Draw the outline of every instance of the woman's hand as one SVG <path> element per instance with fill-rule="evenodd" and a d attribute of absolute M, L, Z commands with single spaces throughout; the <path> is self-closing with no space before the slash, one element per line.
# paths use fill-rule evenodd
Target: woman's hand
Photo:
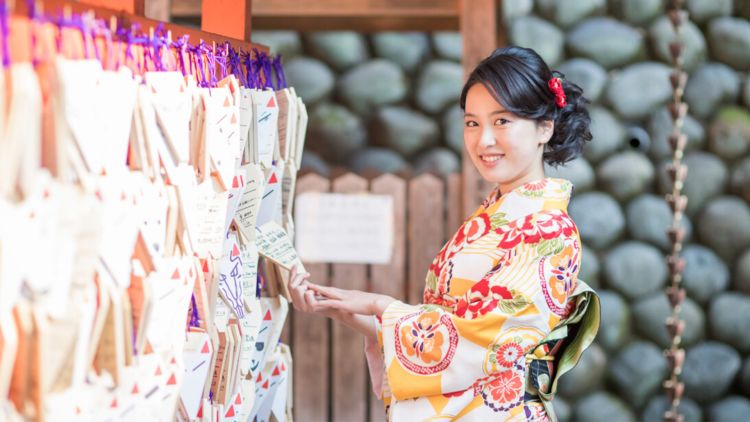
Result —
<path fill-rule="evenodd" d="M 329 310 L 337 310 L 352 314 L 381 316 L 386 307 L 396 300 L 388 296 L 355 290 L 349 290 L 307 283 L 308 291 L 313 291 L 323 297 L 319 300 L 317 299 L 313 309 L 322 311 Z"/>

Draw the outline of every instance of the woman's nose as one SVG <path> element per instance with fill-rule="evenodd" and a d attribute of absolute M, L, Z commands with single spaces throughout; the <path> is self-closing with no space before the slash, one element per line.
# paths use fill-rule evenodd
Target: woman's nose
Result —
<path fill-rule="evenodd" d="M 495 144 L 496 142 L 494 134 L 490 127 L 486 127 L 482 132 L 480 140 L 480 144 L 484 146 L 490 146 Z"/>

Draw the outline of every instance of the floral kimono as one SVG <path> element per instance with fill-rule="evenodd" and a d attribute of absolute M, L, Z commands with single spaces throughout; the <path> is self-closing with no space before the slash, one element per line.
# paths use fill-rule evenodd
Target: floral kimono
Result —
<path fill-rule="evenodd" d="M 581 260 L 581 245 L 578 230 L 566 211 L 573 187 L 569 180 L 545 178 L 518 187 L 498 198 L 497 188 L 446 244 L 432 263 L 427 274 L 424 304 L 414 306 L 398 301 L 392 303 L 376 321 L 378 345 L 371 341 L 366 346 L 375 392 L 384 398 L 389 421 L 453 421 L 556 420 L 551 404 L 559 376 L 574 367 L 583 351 L 593 340 L 599 325 L 599 302 L 592 290 L 577 278 Z"/>

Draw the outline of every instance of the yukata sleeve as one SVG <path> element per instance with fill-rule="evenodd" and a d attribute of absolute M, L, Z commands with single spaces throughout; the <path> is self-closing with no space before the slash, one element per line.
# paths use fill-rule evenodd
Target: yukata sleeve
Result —
<path fill-rule="evenodd" d="M 496 384 L 508 390 L 494 396 L 509 402 L 523 400 L 524 372 L 529 354 L 568 312 L 568 295 L 574 291 L 580 262 L 580 243 L 577 230 L 566 214 L 537 213 L 512 226 L 508 232 L 497 231 L 505 243 L 515 242 L 497 265 L 490 271 L 450 308 L 427 305 L 410 305 L 397 300 L 388 306 L 380 319 L 376 319 L 377 338 L 384 362 L 383 388 L 397 400 L 463 392 L 470 388 L 478 388 L 502 377 Z"/>

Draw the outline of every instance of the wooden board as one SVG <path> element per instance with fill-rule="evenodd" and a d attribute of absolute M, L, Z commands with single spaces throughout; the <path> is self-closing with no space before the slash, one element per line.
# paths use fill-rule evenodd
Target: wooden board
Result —
<path fill-rule="evenodd" d="M 444 243 L 445 222 L 444 215 L 444 182 L 433 174 L 424 174 L 411 180 L 409 184 L 407 209 L 408 213 L 408 257 L 409 261 L 408 278 L 408 301 L 413 304 L 422 303 L 426 274 L 431 263 Z"/>

